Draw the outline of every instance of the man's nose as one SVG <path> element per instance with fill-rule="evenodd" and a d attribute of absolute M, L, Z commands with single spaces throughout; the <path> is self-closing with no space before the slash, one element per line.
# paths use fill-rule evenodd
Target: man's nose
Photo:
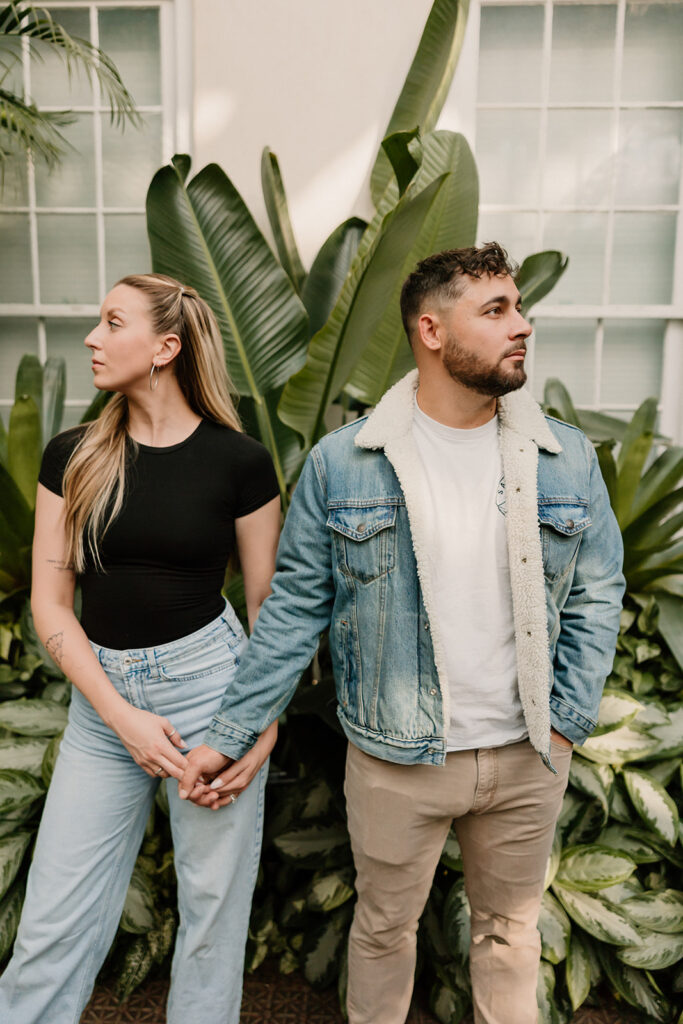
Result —
<path fill-rule="evenodd" d="M 525 318 L 520 311 L 516 310 L 511 333 L 515 337 L 523 336 L 523 337 L 528 338 L 531 334 L 533 329 L 529 322 Z"/>

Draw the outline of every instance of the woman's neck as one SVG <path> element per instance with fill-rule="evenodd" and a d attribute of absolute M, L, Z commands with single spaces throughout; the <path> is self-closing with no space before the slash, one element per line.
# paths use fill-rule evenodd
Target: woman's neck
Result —
<path fill-rule="evenodd" d="M 128 394 L 128 433 L 136 442 L 154 447 L 167 447 L 181 442 L 195 430 L 201 419 L 190 407 L 175 379 L 170 377 L 166 380 L 160 379 L 156 391 Z"/>

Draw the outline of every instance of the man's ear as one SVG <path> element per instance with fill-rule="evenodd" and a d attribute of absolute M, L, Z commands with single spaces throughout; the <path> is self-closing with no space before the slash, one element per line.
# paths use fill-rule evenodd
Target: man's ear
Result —
<path fill-rule="evenodd" d="M 435 312 L 429 313 L 425 312 L 419 317 L 415 328 L 416 339 L 429 350 L 434 352 L 439 351 L 442 347 L 442 326 L 438 316 Z"/>
<path fill-rule="evenodd" d="M 168 334 L 163 337 L 155 357 L 155 362 L 162 368 L 171 363 L 177 356 L 181 350 L 182 344 L 179 338 L 176 334 Z"/>

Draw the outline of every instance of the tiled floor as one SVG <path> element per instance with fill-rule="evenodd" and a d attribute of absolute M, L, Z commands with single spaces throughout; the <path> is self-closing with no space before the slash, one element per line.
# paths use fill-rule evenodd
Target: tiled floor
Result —
<path fill-rule="evenodd" d="M 246 976 L 241 1024 L 343 1024 L 335 988 L 319 992 L 313 991 L 300 974 L 281 976 L 276 968 L 265 965 L 256 974 Z M 156 978 L 134 993 L 124 1005 L 118 1005 L 109 986 L 99 986 L 81 1019 L 81 1024 L 165 1024 L 164 1006 L 168 985 L 167 978 Z M 635 1019 L 625 1011 L 614 1006 L 602 1009 L 582 1009 L 574 1016 L 572 1024 L 633 1024 Z M 436 1019 L 422 1006 L 419 998 L 415 1001 L 407 1024 L 436 1024 Z"/>

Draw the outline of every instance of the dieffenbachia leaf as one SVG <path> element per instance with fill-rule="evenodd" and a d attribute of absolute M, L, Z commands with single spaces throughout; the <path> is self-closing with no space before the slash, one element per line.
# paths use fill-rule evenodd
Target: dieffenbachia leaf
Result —
<path fill-rule="evenodd" d="M 627 854 L 596 844 L 587 844 L 568 849 L 564 851 L 555 880 L 562 886 L 584 892 L 596 892 L 605 887 L 626 880 L 634 871 L 637 865 Z"/>
<path fill-rule="evenodd" d="M 633 804 L 644 823 L 673 847 L 677 843 L 678 836 L 679 813 L 675 803 L 661 784 L 644 771 L 630 768 L 624 770 L 623 777 Z"/>
<path fill-rule="evenodd" d="M 620 946 L 630 944 L 637 945 L 640 941 L 640 936 L 632 922 L 619 908 L 609 905 L 598 897 L 564 887 L 556 881 L 553 886 L 553 890 L 569 915 L 575 921 L 590 934 L 604 942 Z"/>
<path fill-rule="evenodd" d="M 542 957 L 551 963 L 556 964 L 564 960 L 567 955 L 571 930 L 571 923 L 563 908 L 550 892 L 546 891 L 543 895 L 537 926 L 541 936 L 542 950 Z"/>

